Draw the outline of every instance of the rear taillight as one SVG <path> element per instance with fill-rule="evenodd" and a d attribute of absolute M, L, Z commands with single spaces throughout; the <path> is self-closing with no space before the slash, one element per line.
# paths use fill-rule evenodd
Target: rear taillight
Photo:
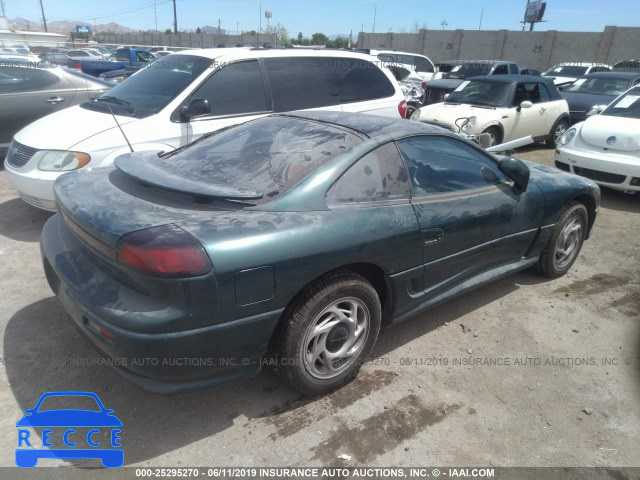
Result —
<path fill-rule="evenodd" d="M 427 82 L 425 81 L 424 81 L 421 83 L 422 89 L 426 90 L 427 86 Z"/>
<path fill-rule="evenodd" d="M 83 71 L 82 65 L 79 63 L 75 63 L 73 67 L 75 69 L 81 72 Z"/>
<path fill-rule="evenodd" d="M 405 119 L 407 110 L 406 102 L 407 101 L 403 100 L 398 104 L 398 110 L 401 117 L 401 118 Z"/>
<path fill-rule="evenodd" d="M 166 225 L 137 231 L 123 236 L 119 241 L 117 247 L 117 260 L 121 264 L 155 276 L 180 278 L 200 276 L 208 273 L 211 269 L 211 263 L 203 247 L 192 235 L 175 225 Z"/>

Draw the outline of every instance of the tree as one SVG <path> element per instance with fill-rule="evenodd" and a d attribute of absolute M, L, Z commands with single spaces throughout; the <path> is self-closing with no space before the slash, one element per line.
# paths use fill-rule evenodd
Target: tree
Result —
<path fill-rule="evenodd" d="M 200 34 L 202 33 L 202 31 L 200 27 L 197 27 L 195 33 Z"/>
<path fill-rule="evenodd" d="M 311 41 L 311 45 L 327 45 L 330 41 L 328 37 L 325 34 L 321 33 L 313 33 Z"/>
<path fill-rule="evenodd" d="M 264 29 L 264 34 L 275 34 L 277 37 L 277 42 L 281 44 L 287 43 L 288 39 L 288 32 L 286 28 L 282 24 L 278 23 L 278 24 L 269 26 Z"/>
<path fill-rule="evenodd" d="M 168 28 L 163 32 L 166 34 L 172 34 L 173 32 L 173 30 L 169 28 Z"/>

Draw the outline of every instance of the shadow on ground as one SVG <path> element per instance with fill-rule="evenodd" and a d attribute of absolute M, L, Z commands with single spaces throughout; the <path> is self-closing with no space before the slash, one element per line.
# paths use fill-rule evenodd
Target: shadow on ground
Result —
<path fill-rule="evenodd" d="M 0 204 L 0 235 L 16 241 L 25 242 L 35 242 L 39 241 L 43 225 L 46 221 L 53 213 L 38 209 L 29 205 L 19 198 L 16 198 Z"/>
<path fill-rule="evenodd" d="M 283 385 L 267 368 L 257 377 L 221 387 L 175 396 L 162 396 L 146 392 L 122 378 L 106 364 L 94 365 L 96 359 L 102 359 L 90 342 L 69 318 L 55 296 L 30 305 L 17 312 L 9 321 L 4 336 L 4 353 L 10 386 L 21 409 L 32 408 L 43 393 L 49 391 L 74 390 L 96 392 L 107 408 L 112 408 L 124 424 L 123 443 L 126 464 L 138 463 L 175 450 L 216 434 L 242 421 L 240 415 L 269 424 L 274 432 L 268 438 L 291 435 L 326 415 L 333 415 L 371 393 L 395 382 L 394 373 L 371 365 L 363 370 L 357 380 L 331 395 L 317 398 L 305 398 Z M 383 356 L 417 337 L 427 334 L 439 326 L 472 312 L 518 289 L 518 285 L 529 278 L 528 272 L 506 278 L 459 298 L 403 323 L 383 330 L 374 351 L 374 358 Z M 83 358 L 95 360 L 93 366 L 72 361 Z M 250 429 L 252 421 L 235 426 Z M 324 413 L 318 416 L 316 406 Z M 315 413 L 307 418 L 308 412 Z"/>

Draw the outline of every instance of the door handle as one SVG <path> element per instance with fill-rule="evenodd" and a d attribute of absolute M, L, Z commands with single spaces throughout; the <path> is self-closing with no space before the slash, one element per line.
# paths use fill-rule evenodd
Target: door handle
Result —
<path fill-rule="evenodd" d="M 540 109 L 540 113 L 544 113 L 546 110 L 546 108 L 542 107 Z"/>
<path fill-rule="evenodd" d="M 55 97 L 50 97 L 50 98 L 46 100 L 46 102 L 52 104 L 56 104 L 61 102 L 64 101 L 64 98 L 57 96 Z"/>
<path fill-rule="evenodd" d="M 427 245 L 431 244 L 436 243 L 442 240 L 444 236 L 444 230 L 437 228 L 433 229 L 427 229 L 421 231 L 422 235 L 423 245 Z"/>

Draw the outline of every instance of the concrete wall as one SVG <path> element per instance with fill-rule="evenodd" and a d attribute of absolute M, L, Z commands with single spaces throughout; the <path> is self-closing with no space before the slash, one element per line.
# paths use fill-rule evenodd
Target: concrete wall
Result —
<path fill-rule="evenodd" d="M 96 40 L 100 43 L 108 44 L 129 45 L 170 46 L 196 48 L 208 48 L 215 47 L 220 44 L 224 44 L 228 46 L 239 44 L 247 44 L 258 45 L 258 39 L 260 45 L 267 43 L 275 43 L 276 40 L 275 35 L 261 34 L 258 38 L 252 35 L 223 35 L 207 34 L 185 33 L 172 34 L 158 33 L 143 33 L 119 34 L 100 34 L 96 35 Z"/>
<path fill-rule="evenodd" d="M 640 57 L 640 28 L 632 27 L 608 27 L 602 32 L 561 32 L 553 30 L 540 32 L 498 30 L 494 31 L 462 30 L 429 30 L 421 29 L 419 33 L 411 34 L 378 33 L 374 34 L 361 32 L 358 37 L 358 48 L 385 49 L 422 53 L 435 61 L 458 59 L 498 59 L 516 61 L 523 67 L 529 67 L 544 70 L 557 63 L 564 62 L 599 62 L 612 64 L 619 60 Z"/>

